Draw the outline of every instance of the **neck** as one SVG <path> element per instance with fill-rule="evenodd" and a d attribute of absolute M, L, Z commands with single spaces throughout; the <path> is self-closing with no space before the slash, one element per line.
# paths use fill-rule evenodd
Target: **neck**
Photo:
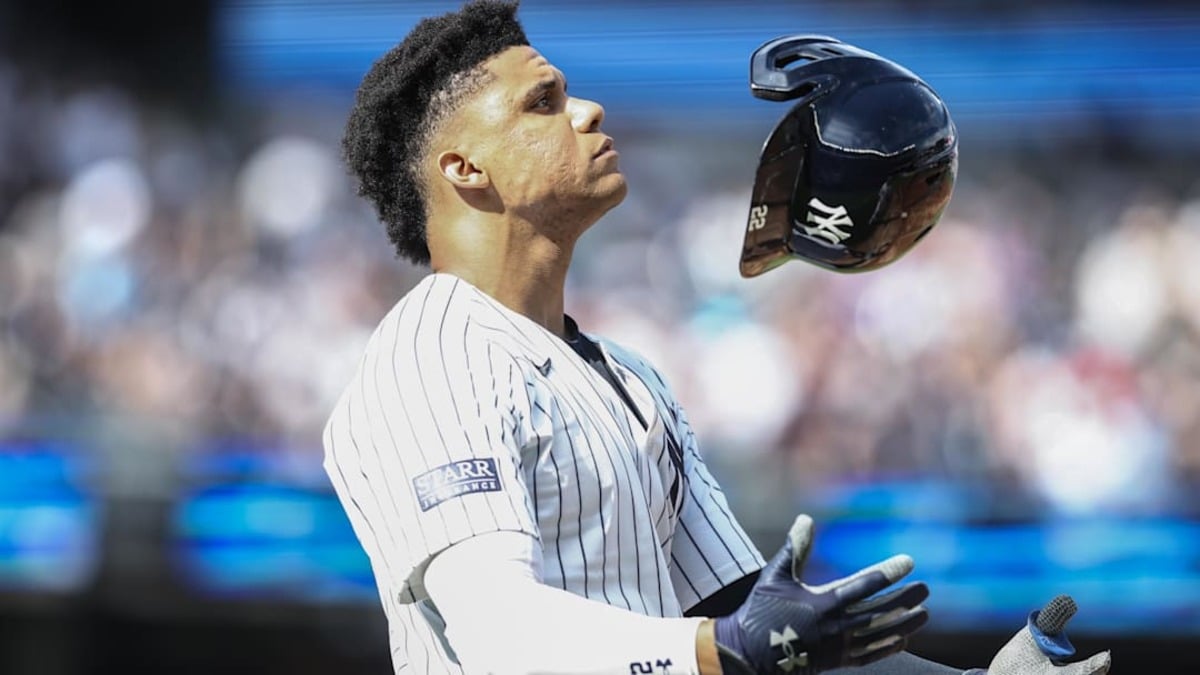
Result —
<path fill-rule="evenodd" d="M 459 277 L 489 295 L 508 308 L 525 316 L 561 338 L 566 336 L 563 318 L 565 281 L 573 250 L 573 241 L 566 244 L 553 241 L 528 227 L 518 227 L 461 220 L 452 224 L 443 224 L 429 229 L 433 271 Z"/>

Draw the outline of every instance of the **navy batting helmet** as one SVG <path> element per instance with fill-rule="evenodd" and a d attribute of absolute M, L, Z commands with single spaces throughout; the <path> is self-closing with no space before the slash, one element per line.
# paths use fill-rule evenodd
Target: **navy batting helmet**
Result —
<path fill-rule="evenodd" d="M 825 36 L 790 36 L 772 40 L 755 51 L 751 61 L 751 91 L 757 97 L 781 102 L 799 99 L 766 140 L 760 155 L 740 264 L 743 277 L 754 277 L 795 257 L 838 272 L 871 271 L 898 259 L 935 226 L 951 197 L 957 169 L 957 133 L 944 103 L 924 81 L 908 70 L 880 56 Z"/>

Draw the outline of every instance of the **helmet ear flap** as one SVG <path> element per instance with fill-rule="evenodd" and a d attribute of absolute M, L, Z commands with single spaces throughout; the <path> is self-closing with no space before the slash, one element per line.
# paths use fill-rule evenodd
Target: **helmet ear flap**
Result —
<path fill-rule="evenodd" d="M 804 186 L 801 176 L 806 166 L 807 137 L 812 133 L 807 127 L 813 123 L 810 108 L 800 102 L 777 125 L 763 146 L 760 163 L 756 174 L 739 266 L 740 274 L 746 278 L 757 276 L 790 260 L 794 256 L 789 244 L 793 233 L 791 212 L 797 189 Z"/>

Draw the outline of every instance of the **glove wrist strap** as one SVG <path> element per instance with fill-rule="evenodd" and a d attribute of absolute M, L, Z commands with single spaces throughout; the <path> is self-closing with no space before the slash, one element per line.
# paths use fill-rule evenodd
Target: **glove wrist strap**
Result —
<path fill-rule="evenodd" d="M 718 658 L 722 671 L 722 675 L 758 675 L 753 667 L 739 655 L 731 651 L 719 643 L 717 645 Z"/>
<path fill-rule="evenodd" d="M 723 675 L 756 675 L 757 671 L 746 657 L 738 615 L 719 617 L 714 621 L 714 639 Z"/>

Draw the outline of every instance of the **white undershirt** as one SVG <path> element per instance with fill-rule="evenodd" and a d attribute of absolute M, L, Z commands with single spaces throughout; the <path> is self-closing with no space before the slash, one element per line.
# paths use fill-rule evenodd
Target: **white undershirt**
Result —
<path fill-rule="evenodd" d="M 435 557 L 426 571 L 424 581 L 430 597 L 446 624 L 446 636 L 466 673 L 506 675 L 587 675 L 610 674 L 697 675 L 699 671 L 695 653 L 696 633 L 703 618 L 652 618 L 591 600 L 542 584 L 542 548 L 534 537 L 521 532 L 491 532 L 455 544 Z"/>

